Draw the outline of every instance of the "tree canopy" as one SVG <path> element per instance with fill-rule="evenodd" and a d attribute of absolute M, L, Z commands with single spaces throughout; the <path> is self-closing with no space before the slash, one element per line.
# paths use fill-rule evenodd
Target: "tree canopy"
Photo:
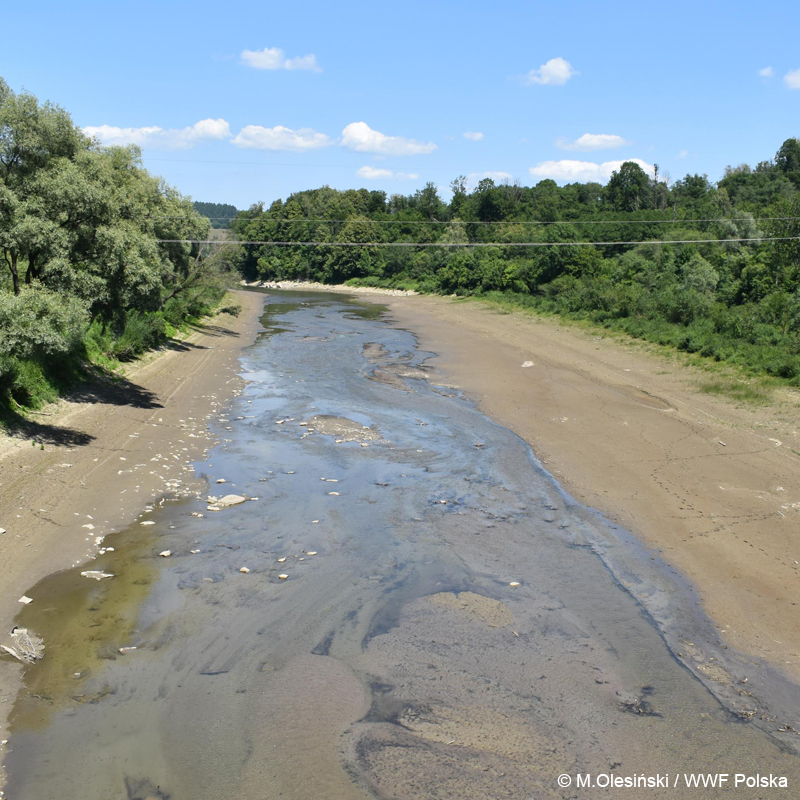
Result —
<path fill-rule="evenodd" d="M 25 93 L 16 93 L 0 78 L 0 299 L 0 394 L 16 372 L 15 359 L 45 359 L 79 350 L 91 325 L 98 325 L 101 333 L 110 335 L 103 347 L 111 350 L 131 319 L 163 333 L 167 321 L 178 322 L 197 299 L 219 293 L 218 267 L 198 245 L 180 242 L 206 239 L 211 224 L 193 209 L 191 201 L 142 168 L 140 151 L 135 147 L 104 147 L 84 134 L 63 108 Z"/>
<path fill-rule="evenodd" d="M 670 185 L 657 170 L 650 175 L 636 162 L 624 162 L 605 186 L 596 183 L 559 185 L 548 179 L 529 187 L 483 179 L 471 191 L 462 175 L 451 182 L 452 199 L 445 203 L 432 183 L 409 195 L 391 195 L 366 189 L 339 191 L 326 187 L 295 193 L 266 207 L 260 204 L 238 214 L 231 227 L 242 240 L 267 243 L 242 247 L 240 270 L 249 279 L 309 279 L 330 282 L 353 280 L 374 285 L 414 287 L 427 291 L 512 297 L 516 303 L 585 317 L 721 360 L 739 361 L 758 370 L 800 381 L 800 170 L 800 141 L 788 138 L 770 161 L 728 168 L 716 185 L 706 175 L 688 174 Z M 314 245 L 272 246 L 269 241 L 319 243 Z"/>

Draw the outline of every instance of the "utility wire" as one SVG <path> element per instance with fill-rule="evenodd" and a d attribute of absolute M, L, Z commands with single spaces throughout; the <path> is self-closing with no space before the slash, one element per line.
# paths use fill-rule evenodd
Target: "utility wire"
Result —
<path fill-rule="evenodd" d="M 626 224 L 660 224 L 730 222 L 749 221 L 757 222 L 766 221 L 794 221 L 800 219 L 800 217 L 788 216 L 787 217 L 739 218 L 685 219 L 619 220 L 566 220 L 544 221 L 516 221 L 512 220 L 492 221 L 453 220 L 447 221 L 421 220 L 367 220 L 372 224 L 444 225 L 458 224 L 469 225 L 496 225 L 500 224 L 515 225 L 552 225 L 556 224 L 575 225 Z M 311 218 L 279 219 L 252 217 L 244 221 L 274 222 L 279 223 L 342 223 L 352 221 L 352 219 L 315 219 Z M 148 219 L 189 219 L 184 215 L 149 216 Z M 207 217 L 200 215 L 210 220 L 235 220 L 237 217 Z"/>
<path fill-rule="evenodd" d="M 263 245 L 284 246 L 305 246 L 338 247 L 348 246 L 367 247 L 436 247 L 451 248 L 468 247 L 474 248 L 483 247 L 559 247 L 592 246 L 654 245 L 726 243 L 800 241 L 800 236 L 779 237 L 708 239 L 660 240 L 593 242 L 475 242 L 460 243 L 442 242 L 362 242 L 264 241 L 212 240 L 182 239 L 156 239 L 160 243 L 191 244 L 207 245 L 214 244 Z"/>

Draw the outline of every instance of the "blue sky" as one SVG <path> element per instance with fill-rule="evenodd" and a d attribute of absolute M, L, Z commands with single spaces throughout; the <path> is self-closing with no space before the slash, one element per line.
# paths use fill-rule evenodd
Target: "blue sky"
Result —
<path fill-rule="evenodd" d="M 494 2 L 423 3 L 281 2 L 103 3 L 42 1 L 5 7 L 0 72 L 14 90 L 26 89 L 69 110 L 76 122 L 109 142 L 140 142 L 146 166 L 195 199 L 233 203 L 240 208 L 326 183 L 339 189 L 365 187 L 408 193 L 431 181 L 444 188 L 460 173 L 474 184 L 484 173 L 530 185 L 545 177 L 567 180 L 605 179 L 617 161 L 632 159 L 660 166 L 673 180 L 697 171 L 717 180 L 726 165 L 770 159 L 785 138 L 800 135 L 800 3 L 785 0 L 769 3 L 675 1 L 669 4 Z"/>

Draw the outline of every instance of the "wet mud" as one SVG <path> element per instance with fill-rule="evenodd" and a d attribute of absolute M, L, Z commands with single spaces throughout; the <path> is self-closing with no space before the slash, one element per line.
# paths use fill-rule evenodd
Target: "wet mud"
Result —
<path fill-rule="evenodd" d="M 111 548 L 89 566 L 51 576 L 27 593 L 36 600 L 21 612 L 19 622 L 45 638 L 46 657 L 28 668 L 12 716 L 7 795 L 15 800 L 144 798 L 462 798 L 572 798 L 587 790 L 558 787 L 559 774 L 772 773 L 800 786 L 799 691 L 772 669 L 732 652 L 701 612 L 693 589 L 632 536 L 566 496 L 517 436 L 486 418 L 454 390 L 434 385 L 412 333 L 395 328 L 380 306 L 363 306 L 343 296 L 272 292 L 265 298 L 264 333 L 241 360 L 247 386 L 217 422 L 221 442 L 195 470 L 209 481 L 202 496 L 166 502 L 130 529 L 105 540 Z M 649 789 L 645 796 L 721 797 L 725 790 Z M 210 512 L 208 498 L 231 494 L 248 500 Z M 89 568 L 114 575 L 99 581 L 80 575 Z M 786 790 L 764 790 L 760 796 L 786 796 Z"/>

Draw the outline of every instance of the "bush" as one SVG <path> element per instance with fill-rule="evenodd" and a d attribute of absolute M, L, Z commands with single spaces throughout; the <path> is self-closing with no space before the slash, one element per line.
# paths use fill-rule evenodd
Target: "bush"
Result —
<path fill-rule="evenodd" d="M 126 317 L 124 330 L 122 334 L 112 345 L 110 354 L 121 361 L 128 361 L 148 350 L 158 346 L 166 340 L 166 320 L 159 312 L 129 312 Z"/>
<path fill-rule="evenodd" d="M 19 295 L 0 291 L 0 351 L 4 356 L 22 359 L 74 353 L 79 349 L 89 323 L 89 315 L 84 305 L 75 297 L 56 293 L 38 285 L 23 288 Z"/>

